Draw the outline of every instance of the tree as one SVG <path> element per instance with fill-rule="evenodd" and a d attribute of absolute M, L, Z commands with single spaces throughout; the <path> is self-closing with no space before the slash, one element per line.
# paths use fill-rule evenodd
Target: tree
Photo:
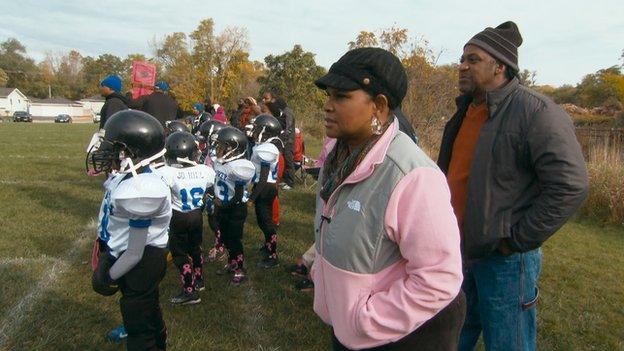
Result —
<path fill-rule="evenodd" d="M 10 38 L 0 44 L 0 67 L 6 74 L 8 78 L 6 84 L 8 86 L 18 88 L 27 95 L 38 97 L 45 97 L 47 94 L 47 86 L 41 81 L 39 68 L 35 64 L 33 59 L 29 58 L 26 54 L 26 48 L 16 38 Z"/>
<path fill-rule="evenodd" d="M 536 83 L 536 79 L 535 79 L 537 74 L 536 71 L 530 71 L 527 69 L 525 69 L 519 72 L 518 73 L 518 77 L 520 84 L 525 86 L 528 87 L 534 87 Z"/>
<path fill-rule="evenodd" d="M 93 58 L 89 56 L 83 58 L 81 62 L 83 66 L 84 84 L 83 95 L 87 96 L 94 95 L 99 93 L 99 84 L 103 78 L 111 74 L 116 74 L 123 78 L 126 73 L 126 68 L 122 59 L 117 56 L 110 54 L 102 54 L 97 58 Z M 123 86 L 124 90 L 128 89 L 128 86 Z M 127 78 L 123 80 L 127 82 Z"/>
<path fill-rule="evenodd" d="M 355 41 L 348 42 L 348 47 L 350 51 L 356 48 L 369 47 L 374 47 L 378 46 L 378 41 L 375 33 L 367 31 L 360 31 Z"/>
<path fill-rule="evenodd" d="M 258 78 L 262 91 L 268 90 L 277 92 L 295 111 L 299 117 L 304 119 L 316 117 L 316 114 L 320 109 L 324 101 L 325 94 L 314 85 L 314 81 L 326 73 L 326 70 L 322 67 L 317 65 L 315 61 L 315 54 L 304 51 L 301 45 L 296 44 L 292 50 L 276 56 L 270 55 L 264 58 L 266 69 L 264 75 Z"/>
<path fill-rule="evenodd" d="M 579 102 L 583 107 L 597 107 L 601 106 L 610 98 L 615 98 L 624 104 L 624 78 L 621 73 L 619 66 L 613 66 L 608 68 L 600 70 L 595 73 L 586 75 L 581 82 L 577 86 Z"/>
<path fill-rule="evenodd" d="M 0 68 L 0 87 L 5 87 L 8 81 L 8 76 L 4 70 Z"/>

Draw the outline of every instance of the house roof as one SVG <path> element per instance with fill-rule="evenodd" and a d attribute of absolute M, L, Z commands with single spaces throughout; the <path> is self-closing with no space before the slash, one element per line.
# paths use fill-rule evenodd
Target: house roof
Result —
<path fill-rule="evenodd" d="M 29 98 L 31 102 L 31 103 L 38 104 L 51 104 L 72 105 L 77 105 L 75 101 L 60 97 L 55 97 L 51 98 L 41 99 L 33 98 Z"/>
<path fill-rule="evenodd" d="M 86 98 L 84 98 L 79 101 L 91 101 L 100 102 L 104 102 L 105 100 L 101 95 L 97 94 Z"/>

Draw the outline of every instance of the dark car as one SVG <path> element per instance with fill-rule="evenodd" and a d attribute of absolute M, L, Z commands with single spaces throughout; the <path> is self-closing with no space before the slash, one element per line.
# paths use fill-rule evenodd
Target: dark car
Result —
<path fill-rule="evenodd" d="M 32 116 L 26 111 L 15 111 L 13 115 L 13 121 L 16 122 L 32 122 Z"/>
<path fill-rule="evenodd" d="M 67 114 L 58 114 L 54 121 L 56 123 L 72 123 L 72 117 Z"/>

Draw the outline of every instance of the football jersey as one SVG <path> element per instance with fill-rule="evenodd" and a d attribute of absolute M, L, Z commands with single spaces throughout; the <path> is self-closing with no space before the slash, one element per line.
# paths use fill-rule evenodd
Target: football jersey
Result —
<path fill-rule="evenodd" d="M 134 177 L 130 174 L 118 174 L 109 178 L 104 184 L 105 188 L 105 195 L 101 205 L 99 216 L 98 236 L 110 249 L 110 253 L 115 257 L 127 249 L 130 230 L 131 227 L 148 228 L 147 245 L 163 248 L 167 247 L 169 222 L 171 218 L 171 191 L 160 175 L 148 168 L 145 172 Z"/>
<path fill-rule="evenodd" d="M 269 174 L 267 178 L 267 183 L 276 183 L 278 170 L 279 152 L 278 148 L 273 143 L 262 143 L 254 146 L 252 150 L 251 162 L 252 162 L 255 168 L 255 174 L 252 181 L 256 183 L 260 182 L 261 166 L 269 166 Z"/>
<path fill-rule="evenodd" d="M 201 165 L 179 168 L 168 166 L 161 167 L 156 171 L 161 173 L 165 181 L 171 189 L 171 200 L 173 210 L 181 212 L 188 212 L 203 207 L 203 197 L 206 190 L 214 184 L 215 174 L 213 169 L 205 165 Z"/>
<path fill-rule="evenodd" d="M 217 161 L 214 164 L 214 169 L 216 173 L 215 184 L 215 196 L 225 204 L 229 202 L 235 195 L 235 188 L 237 185 L 241 185 L 245 188 L 242 202 L 246 202 L 248 198 L 247 186 L 255 175 L 255 167 L 251 161 L 244 159 L 239 159 L 223 164 Z"/>

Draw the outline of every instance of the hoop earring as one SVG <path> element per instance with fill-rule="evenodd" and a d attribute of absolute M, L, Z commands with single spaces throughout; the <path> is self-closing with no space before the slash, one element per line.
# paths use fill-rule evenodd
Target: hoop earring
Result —
<path fill-rule="evenodd" d="M 371 121 L 371 128 L 372 132 L 374 135 L 378 135 L 382 134 L 382 126 L 379 120 L 376 116 L 373 116 L 372 120 Z"/>

